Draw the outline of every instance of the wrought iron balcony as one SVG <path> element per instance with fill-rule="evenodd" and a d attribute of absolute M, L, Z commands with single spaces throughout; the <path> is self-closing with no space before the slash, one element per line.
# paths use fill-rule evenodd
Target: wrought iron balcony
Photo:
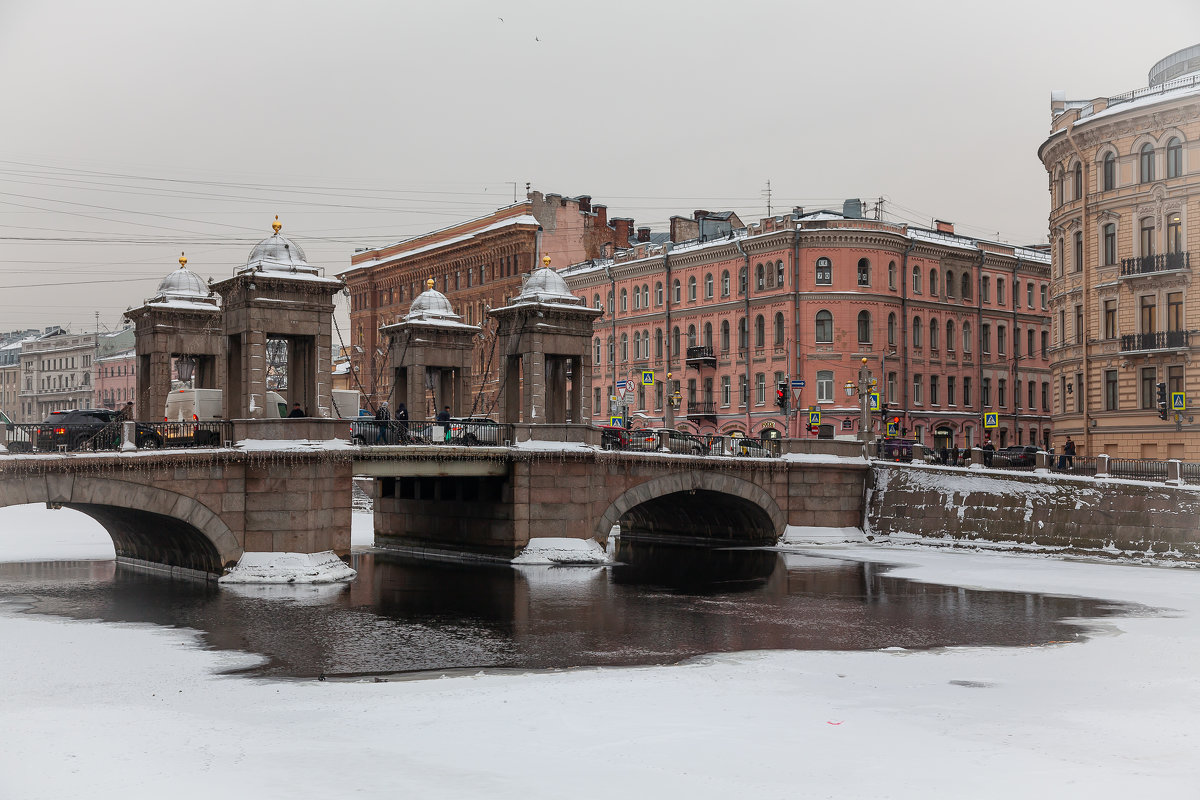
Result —
<path fill-rule="evenodd" d="M 716 405 L 715 401 L 709 400 L 705 401 L 689 401 L 687 409 L 687 415 L 690 418 L 716 416 Z"/>
<path fill-rule="evenodd" d="M 1190 347 L 1190 331 L 1163 331 L 1148 333 L 1122 335 L 1120 343 L 1121 352 L 1180 349 Z"/>
<path fill-rule="evenodd" d="M 1190 269 L 1190 252 L 1167 253 L 1122 259 L 1120 276 L 1131 276 L 1147 274 L 1164 271 Z"/>
<path fill-rule="evenodd" d="M 686 352 L 686 365 L 689 367 L 716 367 L 716 359 L 712 345 L 699 345 L 697 346 L 688 346 Z"/>

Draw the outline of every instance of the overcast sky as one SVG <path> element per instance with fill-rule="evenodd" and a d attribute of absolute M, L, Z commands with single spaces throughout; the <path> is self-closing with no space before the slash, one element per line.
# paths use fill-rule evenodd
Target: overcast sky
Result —
<path fill-rule="evenodd" d="M 796 2 L 509 2 L 219 2 L 0 0 L 0 331 L 65 323 L 78 331 L 119 325 L 122 310 L 142 303 L 186 250 L 190 267 L 205 277 L 228 277 L 279 214 L 287 233 L 331 274 L 346 266 L 355 246 L 381 245 L 479 215 L 512 201 L 514 185 L 570 195 L 589 194 L 611 212 L 662 229 L 671 213 L 734 208 L 747 222 L 765 215 L 768 179 L 774 209 L 840 207 L 842 198 L 883 199 L 887 218 L 926 223 L 933 217 L 957 222 L 959 232 L 1023 244 L 1045 241 L 1048 193 L 1036 150 L 1048 132 L 1050 90 L 1085 99 L 1138 88 L 1156 59 L 1200 41 L 1200 2 L 1164 0 L 1138 13 L 1126 2 Z"/>

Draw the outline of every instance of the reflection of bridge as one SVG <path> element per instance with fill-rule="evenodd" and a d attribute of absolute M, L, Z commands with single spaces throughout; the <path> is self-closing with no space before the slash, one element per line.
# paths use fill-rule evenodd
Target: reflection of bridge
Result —
<path fill-rule="evenodd" d="M 619 452 L 561 442 L 527 442 L 515 447 L 464 447 L 448 445 L 355 448 L 340 440 L 318 441 L 348 426 L 331 420 L 280 421 L 271 430 L 295 425 L 295 437 L 313 442 L 251 440 L 244 447 L 179 451 L 0 456 L 0 506 L 44 502 L 76 509 L 98 520 L 112 536 L 120 558 L 219 575 L 245 552 L 349 552 L 351 480 L 356 475 L 377 477 L 375 528 L 377 545 L 511 558 L 532 539 L 560 537 L 605 541 L 614 523 L 631 535 L 703 538 L 751 544 L 774 543 L 787 525 L 858 526 L 861 522 L 867 464 L 857 460 L 813 462 L 798 460 Z"/>

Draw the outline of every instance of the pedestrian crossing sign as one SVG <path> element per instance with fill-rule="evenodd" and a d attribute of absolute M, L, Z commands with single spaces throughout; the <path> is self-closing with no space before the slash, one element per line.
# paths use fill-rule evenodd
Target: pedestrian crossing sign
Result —
<path fill-rule="evenodd" d="M 880 394 L 877 392 L 871 392 L 869 395 L 869 407 L 871 411 L 879 411 L 880 407 Z"/>
<path fill-rule="evenodd" d="M 1186 410 L 1186 392 L 1171 392 L 1171 409 L 1179 411 Z"/>
<path fill-rule="evenodd" d="M 809 419 L 809 425 L 817 426 L 821 424 L 821 414 L 820 410 L 810 410 L 808 415 Z"/>
<path fill-rule="evenodd" d="M 646 386 L 650 386 L 654 385 L 655 380 L 653 371 L 642 371 L 642 384 Z"/>
<path fill-rule="evenodd" d="M 994 429 L 998 427 L 998 412 L 986 412 L 984 415 L 984 427 L 987 428 Z"/>
<path fill-rule="evenodd" d="M 898 432 L 898 423 L 889 421 L 886 427 L 886 435 L 889 437 L 893 437 L 897 436 Z"/>
<path fill-rule="evenodd" d="M 611 416 L 610 419 L 610 426 L 615 427 L 623 427 L 624 421 L 623 416 Z"/>

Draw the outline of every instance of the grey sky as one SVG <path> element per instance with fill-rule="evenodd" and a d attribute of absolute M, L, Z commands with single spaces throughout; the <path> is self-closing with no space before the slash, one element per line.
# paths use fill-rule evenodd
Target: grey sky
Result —
<path fill-rule="evenodd" d="M 121 311 L 149 296 L 183 250 L 204 277 L 227 277 L 279 214 L 288 233 L 331 273 L 345 266 L 355 245 L 379 245 L 477 215 L 513 200 L 513 182 L 549 192 L 587 193 L 619 215 L 661 228 L 671 213 L 734 208 L 748 221 L 766 214 L 764 183 L 771 180 L 774 208 L 839 206 L 842 197 L 883 198 L 892 218 L 928 222 L 932 216 L 955 221 L 962 232 L 1022 243 L 1045 241 L 1048 194 L 1036 149 L 1048 132 L 1050 91 L 1061 87 L 1072 99 L 1112 94 L 1144 85 L 1150 65 L 1173 50 L 1200 42 L 1200 3 L 1168 0 L 1139 13 L 1117 2 L 763 2 L 398 2 L 0 2 L 0 312 L 0 330 L 70 322 L 77 331 L 118 324 Z"/>

